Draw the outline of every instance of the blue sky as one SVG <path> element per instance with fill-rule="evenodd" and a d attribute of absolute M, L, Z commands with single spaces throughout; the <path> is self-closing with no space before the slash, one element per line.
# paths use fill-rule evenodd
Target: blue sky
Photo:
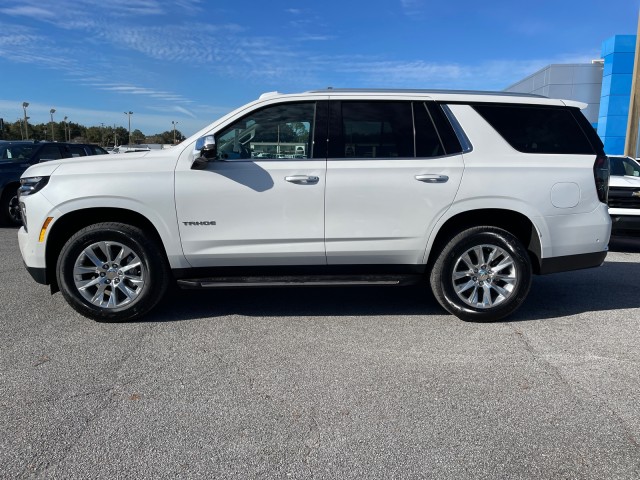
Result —
<path fill-rule="evenodd" d="M 344 0 L 340 1 L 266 0 L 223 1 L 195 0 L 0 0 L 0 116 L 11 122 L 23 115 L 22 102 L 29 102 L 30 123 L 48 122 L 50 108 L 56 108 L 55 121 L 64 117 L 87 126 L 108 125 L 128 126 L 125 111 L 133 111 L 132 128 L 150 134 L 171 130 L 173 120 L 184 135 L 190 135 L 218 117 L 268 91 L 294 92 L 327 87 L 439 88 L 500 90 L 551 63 L 581 63 L 600 57 L 601 42 L 614 34 L 636 34 L 640 2 L 619 0 L 515 1 Z"/>

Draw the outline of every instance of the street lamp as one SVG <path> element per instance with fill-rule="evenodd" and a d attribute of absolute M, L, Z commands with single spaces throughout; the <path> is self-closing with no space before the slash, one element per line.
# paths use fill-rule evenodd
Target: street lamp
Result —
<path fill-rule="evenodd" d="M 131 111 L 126 112 L 125 110 L 124 114 L 128 116 L 128 133 L 129 135 L 128 144 L 131 145 L 131 115 L 134 113 Z"/>
<path fill-rule="evenodd" d="M 173 129 L 173 143 L 175 146 L 176 142 L 176 125 L 180 122 L 174 121 L 172 121 Z"/>
<path fill-rule="evenodd" d="M 54 126 L 54 122 L 53 115 L 56 111 L 53 107 L 50 111 L 51 121 L 51 129 L 52 141 L 55 141 Z"/>
<path fill-rule="evenodd" d="M 27 102 L 23 102 L 22 105 L 24 111 L 25 131 L 25 135 L 27 140 L 29 139 L 28 132 L 28 126 L 27 119 L 28 119 L 26 110 L 29 105 L 29 103 Z"/>
<path fill-rule="evenodd" d="M 63 126 L 64 128 L 64 141 L 67 141 L 67 121 L 68 117 L 66 115 L 63 120 L 64 124 Z"/>

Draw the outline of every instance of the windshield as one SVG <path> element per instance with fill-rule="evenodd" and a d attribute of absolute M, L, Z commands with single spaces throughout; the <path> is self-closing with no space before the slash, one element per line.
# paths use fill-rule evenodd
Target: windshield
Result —
<path fill-rule="evenodd" d="M 611 175 L 618 176 L 629 176 L 640 177 L 640 166 L 637 162 L 630 158 L 626 157 L 610 157 L 610 169 Z"/>
<path fill-rule="evenodd" d="M 0 145 L 0 159 L 5 160 L 20 161 L 27 160 L 32 157 L 32 153 L 36 147 L 35 145 L 28 145 Z"/>

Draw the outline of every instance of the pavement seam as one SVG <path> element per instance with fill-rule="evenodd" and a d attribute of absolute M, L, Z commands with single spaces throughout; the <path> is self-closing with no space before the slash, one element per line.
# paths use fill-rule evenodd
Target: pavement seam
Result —
<path fill-rule="evenodd" d="M 505 322 L 514 332 L 516 336 L 522 343 L 524 347 L 532 356 L 537 361 L 543 364 L 547 373 L 551 375 L 563 384 L 571 393 L 576 399 L 587 402 L 590 396 L 585 394 L 590 394 L 592 398 L 596 398 L 600 406 L 606 410 L 617 424 L 621 427 L 624 436 L 632 447 L 640 453 L 640 444 L 633 434 L 633 430 L 629 427 L 623 418 L 619 416 L 606 400 L 603 399 L 593 392 L 587 390 L 577 385 L 572 385 L 562 374 L 561 370 L 534 348 L 525 334 L 511 323 Z M 581 391 L 586 395 L 577 395 L 575 391 Z M 640 468 L 640 461 L 635 468 Z"/>

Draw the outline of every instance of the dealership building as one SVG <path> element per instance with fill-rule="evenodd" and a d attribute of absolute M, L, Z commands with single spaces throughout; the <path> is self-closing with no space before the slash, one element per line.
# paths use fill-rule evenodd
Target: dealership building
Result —
<path fill-rule="evenodd" d="M 605 146 L 606 154 L 623 154 L 629 119 L 636 41 L 636 35 L 616 35 L 602 42 L 602 59 L 594 60 L 589 64 L 552 64 L 505 89 L 505 91 L 512 92 L 540 94 L 548 97 L 581 101 L 589 105 L 582 111 L 597 131 Z M 635 157 L 640 156 L 637 151 Z"/>

